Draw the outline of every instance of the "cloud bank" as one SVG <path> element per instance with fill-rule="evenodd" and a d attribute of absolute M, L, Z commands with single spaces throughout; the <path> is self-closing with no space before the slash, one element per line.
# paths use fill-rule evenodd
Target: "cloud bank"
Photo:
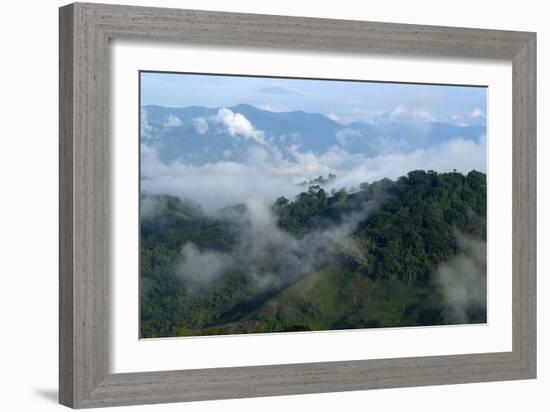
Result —
<path fill-rule="evenodd" d="M 417 169 L 445 172 L 456 170 L 465 174 L 473 170 L 486 171 L 486 139 L 483 138 L 478 142 L 458 138 L 427 149 L 421 149 L 410 152 L 393 151 L 373 157 L 369 157 L 363 154 L 351 153 L 340 147 L 333 147 L 321 155 L 301 151 L 298 145 L 287 146 L 287 156 L 283 156 L 277 150 L 270 147 L 268 142 L 248 148 L 241 161 L 222 161 L 195 166 L 180 162 L 163 163 L 159 159 L 156 149 L 144 144 L 141 145 L 142 190 L 151 193 L 162 193 L 174 195 L 200 203 L 207 211 L 256 199 L 266 202 L 273 202 L 278 196 L 285 196 L 291 199 L 304 189 L 298 183 L 331 173 L 337 176 L 326 188 L 326 190 L 355 187 L 364 182 L 372 182 L 385 178 L 395 179 Z"/>

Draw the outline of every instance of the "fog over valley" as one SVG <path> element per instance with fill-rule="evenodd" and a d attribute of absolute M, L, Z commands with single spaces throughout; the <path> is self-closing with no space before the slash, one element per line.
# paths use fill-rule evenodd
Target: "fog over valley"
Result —
<path fill-rule="evenodd" d="M 326 190 L 355 189 L 363 182 L 372 182 L 385 178 L 394 179 L 416 169 L 431 170 L 444 172 L 456 170 L 465 174 L 472 170 L 485 171 L 486 157 L 485 126 L 461 126 L 396 118 L 392 122 L 384 115 L 379 124 L 355 122 L 349 125 L 342 125 L 323 115 L 300 112 L 286 113 L 274 113 L 246 105 L 236 107 L 212 109 L 193 107 L 180 109 L 155 107 L 142 107 L 141 179 L 143 190 L 149 193 L 165 193 L 196 201 L 207 209 L 211 210 L 253 199 L 271 202 L 281 195 L 292 198 L 303 189 L 297 183 L 332 174 L 337 177 L 324 186 Z M 316 129 L 324 130 L 322 139 L 318 139 Z"/>

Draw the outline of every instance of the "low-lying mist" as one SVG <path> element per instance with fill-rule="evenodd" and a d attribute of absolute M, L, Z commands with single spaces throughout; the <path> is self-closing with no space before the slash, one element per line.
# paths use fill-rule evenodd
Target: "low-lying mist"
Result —
<path fill-rule="evenodd" d="M 479 317 L 479 313 L 486 311 L 487 291 L 487 251 L 486 242 L 470 238 L 463 235 L 456 235 L 460 251 L 455 257 L 439 265 L 435 272 L 436 283 L 443 288 L 444 294 L 445 311 L 444 317 L 453 323 L 467 323 L 473 317 Z"/>
<path fill-rule="evenodd" d="M 339 147 L 333 146 L 325 153 L 319 156 L 303 150 L 297 145 L 292 145 L 287 148 L 287 156 L 283 156 L 278 149 L 267 145 L 249 147 L 241 162 L 223 160 L 196 166 L 177 161 L 165 164 L 160 160 L 156 148 L 141 144 L 141 187 L 144 192 L 173 195 L 199 202 L 205 210 L 211 211 L 224 207 L 240 203 L 252 195 L 263 202 L 272 203 L 279 195 L 291 199 L 303 190 L 297 183 L 332 174 L 337 177 L 324 187 L 326 191 L 338 190 L 344 187 L 349 190 L 364 182 L 371 183 L 384 178 L 394 179 L 416 169 L 450 172 L 456 170 L 462 173 L 467 173 L 472 170 L 485 171 L 486 140 L 483 136 L 478 143 L 460 138 L 440 144 L 428 149 L 420 149 L 410 152 L 403 152 L 395 150 L 376 156 L 349 152 Z"/>
<path fill-rule="evenodd" d="M 271 206 L 258 199 L 246 201 L 246 212 L 241 217 L 237 217 L 240 229 L 238 242 L 229 253 L 209 250 L 200 250 L 195 244 L 188 242 L 182 247 L 175 273 L 191 288 L 208 286 L 225 275 L 238 273 L 246 275 L 254 288 L 260 291 L 270 288 L 279 288 L 297 281 L 329 265 L 342 244 L 344 239 L 355 230 L 359 222 L 366 218 L 376 207 L 376 201 L 366 201 L 360 211 L 343 216 L 340 222 L 320 230 L 314 230 L 301 237 L 297 237 L 279 228 L 277 216 L 273 212 Z"/>

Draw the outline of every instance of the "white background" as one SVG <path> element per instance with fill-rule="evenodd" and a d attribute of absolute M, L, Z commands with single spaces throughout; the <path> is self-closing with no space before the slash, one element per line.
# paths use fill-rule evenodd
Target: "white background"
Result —
<path fill-rule="evenodd" d="M 0 81 L 2 125 L 2 143 L 0 173 L 2 177 L 1 228 L 2 271 L 0 367 L 3 410 L 16 411 L 62 410 L 56 403 L 57 371 L 57 160 L 57 8 L 63 2 L 43 1 L 5 2 L 2 9 L 1 39 L 3 52 Z M 549 142 L 543 137 L 549 133 L 549 121 L 541 115 L 550 109 L 542 95 L 549 93 L 548 76 L 550 28 L 547 23 L 544 2 L 532 0 L 518 2 L 461 0 L 457 2 L 395 0 L 391 2 L 359 2 L 355 0 L 332 2 L 283 0 L 256 2 L 241 0 L 134 1 L 127 0 L 125 4 L 148 5 L 365 20 L 538 31 L 538 113 L 538 177 L 538 240 L 539 376 L 538 380 L 415 388 L 208 402 L 123 408 L 116 410 L 179 411 L 229 411 L 330 410 L 339 409 L 350 410 L 381 409 L 387 411 L 462 411 L 466 410 L 533 411 L 548 411 L 550 385 L 548 352 L 550 333 L 549 283 L 545 275 L 550 270 L 550 258 L 546 250 L 550 241 L 550 223 L 544 211 L 549 209 L 550 189 L 546 181 L 550 168 L 546 158 L 550 153 Z"/>

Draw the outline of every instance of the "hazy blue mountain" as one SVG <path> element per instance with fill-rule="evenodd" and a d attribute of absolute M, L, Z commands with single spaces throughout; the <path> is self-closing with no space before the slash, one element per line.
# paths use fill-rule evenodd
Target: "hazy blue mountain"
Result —
<path fill-rule="evenodd" d="M 322 114 L 299 111 L 285 112 L 275 112 L 264 110 L 244 103 L 230 108 L 229 116 L 237 123 L 233 131 L 218 115 L 220 108 L 210 108 L 195 106 L 176 108 L 151 105 L 142 107 L 142 142 L 157 149 L 162 161 L 167 162 L 178 160 L 196 165 L 223 160 L 242 160 L 250 148 L 261 146 L 272 152 L 276 151 L 284 157 L 291 157 L 292 146 L 299 145 L 300 152 L 311 152 L 317 155 L 322 154 L 334 146 L 350 151 L 374 155 L 394 150 L 409 151 L 433 146 L 458 137 L 476 141 L 487 132 L 485 126 L 469 126 L 463 127 L 451 124 L 434 122 L 412 123 L 393 121 L 382 122 L 378 124 L 356 122 L 344 125 L 334 121 Z M 261 133 L 261 140 L 247 137 L 239 127 Z"/>

